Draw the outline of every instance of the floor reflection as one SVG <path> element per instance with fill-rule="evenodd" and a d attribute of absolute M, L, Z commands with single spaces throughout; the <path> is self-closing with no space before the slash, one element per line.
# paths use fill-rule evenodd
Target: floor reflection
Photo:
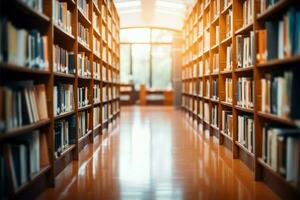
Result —
<path fill-rule="evenodd" d="M 159 200 L 204 199 L 278 199 L 263 183 L 254 182 L 253 174 L 240 160 L 233 160 L 229 150 L 217 144 L 217 140 L 213 137 L 207 137 L 195 130 L 192 123 L 188 122 L 184 114 L 176 109 L 163 107 L 131 107 L 122 109 L 120 123 L 112 133 L 106 133 L 99 137 L 95 143 L 86 147 L 80 154 L 80 160 L 69 165 L 57 178 L 55 188 L 49 189 L 40 195 L 39 199 L 93 199 L 150 200 L 155 199 Z"/>

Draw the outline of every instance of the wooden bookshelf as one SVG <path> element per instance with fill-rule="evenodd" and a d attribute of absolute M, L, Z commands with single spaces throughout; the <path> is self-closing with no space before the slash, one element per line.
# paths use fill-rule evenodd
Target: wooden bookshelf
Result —
<path fill-rule="evenodd" d="M 71 33 L 59 25 L 55 23 L 53 13 L 54 8 L 53 1 L 41 0 L 42 6 L 42 12 L 28 6 L 24 3 L 20 1 L 10 1 L 6 0 L 1 3 L 1 12 L 10 21 L 27 30 L 37 29 L 42 35 L 47 36 L 48 50 L 48 69 L 44 70 L 37 68 L 31 68 L 5 62 L 0 62 L 0 87 L 21 80 L 34 80 L 34 83 L 43 83 L 46 89 L 47 105 L 48 114 L 49 118 L 30 124 L 10 129 L 3 133 L 0 132 L 0 146 L 10 144 L 10 141 L 19 136 L 30 133 L 35 130 L 41 130 L 46 135 L 48 147 L 49 165 L 43 166 L 39 172 L 26 183 L 17 188 L 10 187 L 8 193 L 9 199 L 28 198 L 34 198 L 47 187 L 55 187 L 55 178 L 70 162 L 78 160 L 79 154 L 86 144 L 93 143 L 95 135 L 102 134 L 103 129 L 108 129 L 110 123 L 114 123 L 120 115 L 119 81 L 120 73 L 120 47 L 119 40 L 120 20 L 115 6 L 113 1 L 97 0 L 85 0 L 88 5 L 87 15 L 79 6 L 79 0 L 68 0 L 64 1 L 58 0 L 60 2 L 66 2 L 67 8 L 71 15 Z M 75 127 L 76 143 L 70 144 L 55 158 L 54 154 L 55 148 L 55 141 L 54 124 L 58 121 L 70 118 L 71 116 L 75 116 Z M 54 107 L 53 103 L 54 91 L 54 86 L 58 83 L 65 83 L 73 85 L 73 99 L 74 105 L 73 110 L 57 115 L 54 114 Z M 74 60 L 75 74 L 62 73 L 54 71 L 54 44 L 74 54 Z M 78 56 L 80 52 L 84 52 L 87 57 L 90 64 L 90 76 L 83 76 L 79 74 L 79 67 Z M 88 112 L 89 122 L 86 133 L 80 137 L 78 132 L 79 122 L 78 117 L 80 112 Z M 79 87 L 88 87 L 88 102 L 86 105 L 79 107 L 78 100 L 79 95 L 77 91 Z M 78 28 L 80 22 L 88 31 L 88 46 L 79 39 L 79 35 Z M 99 101 L 94 102 L 94 93 L 93 88 L 97 85 L 100 90 L 100 94 Z M 98 50 L 100 54 L 95 53 L 96 47 L 93 40 L 94 36 L 99 42 Z M 94 62 L 99 63 L 98 74 L 97 78 L 94 69 Z M 99 108 L 98 116 L 93 110 Z M 96 117 L 100 120 L 95 124 L 94 117 Z M 106 86 L 106 90 L 102 89 Z"/>
<path fill-rule="evenodd" d="M 220 144 L 230 149 L 232 153 L 232 158 L 242 160 L 254 173 L 255 180 L 264 182 L 279 195 L 286 199 L 296 199 L 300 197 L 300 192 L 267 164 L 262 159 L 262 130 L 266 122 L 298 128 L 300 123 L 287 117 L 282 117 L 261 111 L 261 105 L 262 99 L 260 79 L 266 74 L 275 70 L 280 72 L 295 66 L 299 65 L 300 61 L 299 55 L 292 56 L 287 58 L 275 59 L 261 63 L 259 63 L 256 56 L 258 52 L 258 35 L 250 33 L 265 29 L 266 20 L 277 20 L 291 7 L 298 5 L 297 1 L 289 0 L 280 0 L 276 3 L 268 8 L 262 13 L 260 11 L 260 4 L 262 0 L 257 1 L 253 0 L 251 5 L 252 11 L 246 23 L 243 12 L 243 4 L 248 0 L 198 0 L 190 10 L 185 20 L 182 33 L 184 39 L 183 43 L 182 84 L 182 108 L 186 113 L 187 117 L 197 124 L 197 130 L 203 133 L 209 130 L 211 136 L 218 138 Z M 245 116 L 249 117 L 253 120 L 254 128 L 253 132 L 254 142 L 254 151 L 252 152 L 238 141 L 238 124 L 239 116 Z M 238 100 L 236 95 L 238 91 L 236 86 L 240 78 L 247 78 L 253 81 L 254 87 L 253 107 L 247 107 L 238 105 Z M 239 36 L 251 38 L 253 35 L 253 58 L 252 63 L 247 66 L 240 67 L 236 51 L 238 50 L 237 39 Z M 223 127 L 222 110 L 232 111 L 232 137 L 230 137 L 224 132 Z M 232 78 L 232 103 L 226 101 L 226 91 L 225 82 L 227 78 Z M 232 27 L 231 34 L 226 34 L 226 19 L 229 12 L 232 12 Z M 226 49 L 231 44 L 231 57 L 232 65 L 230 69 L 226 69 Z M 213 124 L 212 109 L 216 104 L 218 107 L 218 125 Z M 217 100 L 213 97 L 213 81 L 218 80 Z M 219 57 L 218 64 L 218 70 L 214 70 L 214 57 L 216 53 Z M 209 108 L 206 112 L 203 105 L 209 102 Z M 204 117 L 208 111 L 209 118 L 208 122 Z M 205 40 L 209 40 L 209 43 L 205 44 Z M 205 68 L 205 61 L 209 67 Z M 209 94 L 206 93 L 209 87 Z M 218 5 L 216 10 L 216 1 Z M 227 1 L 227 5 L 223 4 Z"/>

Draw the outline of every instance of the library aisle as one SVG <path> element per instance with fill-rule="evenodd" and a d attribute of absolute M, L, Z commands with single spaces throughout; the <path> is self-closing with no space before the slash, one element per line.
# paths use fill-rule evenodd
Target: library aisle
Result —
<path fill-rule="evenodd" d="M 203 134 L 196 131 L 186 118 L 185 113 L 170 107 L 122 107 L 120 122 L 116 126 L 112 133 L 100 135 L 93 144 L 89 144 L 79 155 L 79 162 L 74 162 L 66 167 L 56 178 L 56 187 L 47 189 L 38 199 L 103 199 L 107 200 L 114 199 L 194 199 L 279 199 L 263 182 L 255 182 L 253 172 L 239 159 L 233 160 L 230 151 L 222 145 L 217 145 L 215 137 L 207 137 Z"/>

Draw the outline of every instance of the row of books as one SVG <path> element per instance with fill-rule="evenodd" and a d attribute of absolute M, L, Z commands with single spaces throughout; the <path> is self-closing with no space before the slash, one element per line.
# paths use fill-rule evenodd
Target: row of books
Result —
<path fill-rule="evenodd" d="M 259 63 L 263 63 L 270 60 L 288 58 L 300 54 L 300 11 L 293 7 L 288 10 L 286 14 L 282 15 L 284 16 L 278 20 L 266 21 L 265 24 L 265 29 L 258 31 L 258 51 L 257 58 Z"/>
<path fill-rule="evenodd" d="M 77 89 L 78 93 L 77 91 L 78 95 L 78 105 L 79 109 L 81 107 L 87 106 L 89 104 L 88 95 L 88 87 L 84 87 L 85 86 L 81 87 L 78 87 Z"/>
<path fill-rule="evenodd" d="M 253 21 L 253 14 L 254 8 L 253 10 L 254 2 L 253 0 L 245 0 L 243 3 L 243 27 L 244 27 L 252 23 Z"/>
<path fill-rule="evenodd" d="M 93 37 L 93 50 L 94 54 L 98 56 L 99 58 L 100 56 L 100 42 L 94 35 Z"/>
<path fill-rule="evenodd" d="M 298 91 L 300 83 L 300 81 L 298 77 L 300 73 L 298 66 L 290 70 L 282 72 L 282 74 L 266 74 L 265 77 L 261 79 L 261 95 L 262 93 L 261 110 L 264 112 L 271 113 L 278 116 L 285 117 L 298 120 L 300 119 L 300 106 L 299 102 L 300 98 L 300 95 Z"/>
<path fill-rule="evenodd" d="M 228 45 L 230 46 L 226 46 L 226 65 L 224 69 L 225 71 L 229 71 L 232 70 L 233 63 L 232 50 L 232 44 Z"/>
<path fill-rule="evenodd" d="M 220 1 L 218 0 L 214 0 L 212 4 L 211 3 L 211 8 L 213 11 L 212 10 L 213 18 L 213 19 L 217 18 L 220 12 Z"/>
<path fill-rule="evenodd" d="M 0 62 L 6 62 L 12 64 L 18 65 L 23 67 L 36 68 L 47 70 L 49 65 L 48 44 L 48 40 L 47 36 L 42 36 L 39 31 L 35 30 L 29 30 L 17 28 L 15 25 L 6 18 L 0 17 L 0 27 L 1 31 L 0 38 Z"/>
<path fill-rule="evenodd" d="M 53 96 L 54 115 L 55 116 L 56 116 L 66 112 L 69 112 L 74 110 L 74 100 L 73 89 L 73 85 L 69 84 L 66 84 L 56 83 L 55 87 L 54 85 Z"/>
<path fill-rule="evenodd" d="M 236 49 L 237 63 L 237 68 L 243 68 L 250 67 L 254 65 L 254 32 L 252 31 L 250 31 L 250 37 L 239 35 L 236 38 L 236 43 L 237 51 Z"/>
<path fill-rule="evenodd" d="M 54 45 L 53 48 L 53 54 L 54 64 L 53 66 L 54 72 L 59 72 L 67 74 L 75 74 L 76 72 L 74 58 L 74 53 L 72 52 L 70 52 L 62 48 L 58 45 Z"/>
<path fill-rule="evenodd" d="M 253 116 L 243 115 L 238 115 L 237 121 L 238 119 L 237 132 L 237 138 L 238 142 L 246 148 L 247 148 L 249 152 L 254 153 L 254 123 Z"/>
<path fill-rule="evenodd" d="M 100 29 L 99 18 L 96 12 L 94 10 L 93 13 L 93 25 L 94 31 L 96 31 L 100 36 Z"/>
<path fill-rule="evenodd" d="M 108 121 L 108 111 L 109 107 L 108 109 L 109 104 L 104 104 L 102 107 L 102 122 L 106 121 L 107 119 Z"/>
<path fill-rule="evenodd" d="M 271 8 L 273 6 L 280 1 L 278 0 L 260 0 L 260 5 L 259 9 L 260 7 L 260 12 L 261 14 L 267 11 L 267 9 Z"/>
<path fill-rule="evenodd" d="M 78 25 L 78 40 L 82 43 L 87 47 L 89 47 L 89 29 L 87 28 L 79 22 Z"/>
<path fill-rule="evenodd" d="M 43 13 L 43 0 L 19 0 L 24 3 L 29 7 L 35 10 L 40 13 Z"/>
<path fill-rule="evenodd" d="M 252 78 L 253 77 L 239 77 L 237 83 L 237 92 L 236 90 L 237 96 L 236 94 L 237 101 L 237 105 L 241 107 L 248 108 L 253 108 L 254 106 L 254 82 Z"/>
<path fill-rule="evenodd" d="M 209 123 L 210 119 L 209 104 L 210 103 L 204 103 L 204 121 L 205 121 Z"/>
<path fill-rule="evenodd" d="M 90 121 L 90 112 L 86 111 L 82 111 L 84 112 L 79 112 L 78 115 L 78 138 L 80 138 L 85 135 L 86 135 L 89 130 L 90 124 L 89 119 Z"/>
<path fill-rule="evenodd" d="M 11 182 L 14 190 L 16 190 L 29 181 L 43 168 L 49 166 L 49 156 L 48 151 L 47 138 L 46 134 L 42 133 L 38 130 L 29 133 L 21 135 L 14 138 L 8 143 L 3 143 L 1 148 L 0 157 L 0 174 L 1 172 L 0 184 L 1 198 L 4 198 L 3 194 L 7 193 L 7 191 L 1 189 L 7 188 L 8 190 L 7 183 Z"/>
<path fill-rule="evenodd" d="M 72 14 L 70 10 L 69 8 L 68 10 L 68 3 L 66 2 L 61 2 L 57 0 L 53 0 L 52 10 L 53 22 L 55 24 L 62 28 L 63 30 L 72 35 Z"/>
<path fill-rule="evenodd" d="M 94 60 L 93 65 L 93 69 L 94 79 L 100 79 L 101 78 L 100 63 L 99 62 L 95 62 Z"/>
<path fill-rule="evenodd" d="M 212 61 L 213 73 L 218 73 L 219 71 L 219 53 L 214 53 L 213 56 Z"/>
<path fill-rule="evenodd" d="M 211 124 L 216 127 L 218 127 L 218 105 L 213 105 L 212 108 L 212 119 Z"/>
<path fill-rule="evenodd" d="M 78 0 L 77 3 L 78 7 L 84 15 L 88 18 L 90 17 L 88 17 L 89 15 L 89 5 L 87 1 L 88 0 Z"/>
<path fill-rule="evenodd" d="M 100 91 L 100 85 L 99 84 L 95 84 L 93 89 L 94 97 L 93 95 L 94 99 L 94 103 L 99 103 L 100 101 L 101 96 Z M 104 95 L 103 93 L 102 95 Z"/>
<path fill-rule="evenodd" d="M 205 87 L 206 85 L 205 96 L 205 97 L 209 98 L 210 96 L 210 81 L 208 78 L 206 81 Z"/>
<path fill-rule="evenodd" d="M 43 84 L 34 85 L 34 81 L 19 81 L 9 85 L 0 87 L 0 132 L 8 131 L 14 128 L 33 123 L 37 122 L 41 120 L 48 119 L 47 101 L 45 85 Z"/>
<path fill-rule="evenodd" d="M 231 137 L 232 137 L 233 131 L 233 118 L 232 111 L 230 110 L 222 110 L 222 129 L 224 133 Z"/>
<path fill-rule="evenodd" d="M 218 94 L 218 79 L 214 79 L 213 82 L 212 98 L 212 99 L 217 100 L 219 99 Z"/>
<path fill-rule="evenodd" d="M 87 77 L 91 77 L 91 64 L 89 58 L 86 54 L 87 53 L 81 52 L 79 52 L 77 56 L 78 68 L 78 75 L 80 76 Z"/>
<path fill-rule="evenodd" d="M 233 85 L 232 80 L 232 78 L 226 78 L 225 81 L 225 101 L 228 103 L 232 103 L 233 99 L 232 88 L 232 83 Z"/>
<path fill-rule="evenodd" d="M 101 123 L 101 121 L 99 120 L 101 120 L 100 116 L 101 118 L 101 110 L 99 109 L 102 109 L 98 106 L 96 107 L 94 107 L 93 110 L 93 127 L 95 127 Z"/>
<path fill-rule="evenodd" d="M 233 18 L 232 9 L 229 9 L 227 14 L 226 15 L 225 21 L 225 25 L 226 31 L 225 29 L 226 34 L 226 38 L 232 36 L 233 26 Z"/>
<path fill-rule="evenodd" d="M 55 121 L 54 127 L 55 143 L 54 155 L 56 159 L 57 158 L 72 144 L 75 144 L 76 142 L 76 130 L 75 115 L 72 115 L 72 116 L 66 119 Z"/>
<path fill-rule="evenodd" d="M 263 138 L 262 139 L 262 157 L 263 161 L 267 163 L 273 170 L 281 175 L 281 176 L 285 177 L 286 181 L 292 184 L 299 192 L 300 186 L 300 159 L 299 161 L 300 155 L 299 156 L 300 148 L 300 130 L 298 129 L 283 127 L 279 125 L 271 124 L 265 124 L 262 133 Z"/>

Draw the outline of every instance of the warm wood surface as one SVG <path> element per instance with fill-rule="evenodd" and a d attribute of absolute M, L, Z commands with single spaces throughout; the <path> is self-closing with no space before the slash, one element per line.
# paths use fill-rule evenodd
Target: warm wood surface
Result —
<path fill-rule="evenodd" d="M 217 144 L 217 140 L 213 137 L 208 137 L 193 128 L 191 123 L 186 118 L 184 113 L 169 107 L 153 107 L 126 107 L 122 108 L 120 123 L 112 133 L 100 135 L 93 144 L 89 144 L 80 154 L 78 162 L 74 162 L 66 167 L 56 178 L 56 187 L 49 189 L 40 195 L 39 199 L 103 199 L 107 200 L 116 199 L 192 199 L 279 199 L 263 182 L 255 182 L 253 172 L 239 159 L 233 160 L 231 152 L 223 146 Z"/>

